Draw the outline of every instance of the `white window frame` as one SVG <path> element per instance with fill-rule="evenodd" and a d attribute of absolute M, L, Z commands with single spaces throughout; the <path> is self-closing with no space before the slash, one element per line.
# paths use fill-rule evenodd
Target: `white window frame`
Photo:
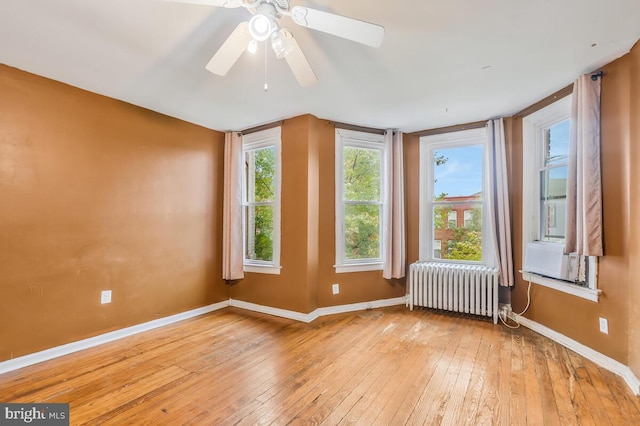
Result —
<path fill-rule="evenodd" d="M 522 254 L 526 253 L 526 247 L 528 243 L 541 240 L 540 201 L 540 173 L 544 165 L 544 129 L 571 118 L 571 110 L 572 94 L 523 118 L 523 192 L 522 215 Z M 587 257 L 589 264 L 588 287 L 584 287 L 561 280 L 545 277 L 526 271 L 521 271 L 524 280 L 596 302 L 601 292 L 597 287 L 597 272 L 598 264 L 596 256 Z M 561 243 L 546 242 L 550 244 L 565 244 Z"/>
<path fill-rule="evenodd" d="M 249 272 L 280 275 L 281 266 L 280 261 L 281 223 L 281 179 L 282 175 L 281 158 L 281 127 L 276 127 L 242 136 L 243 157 L 243 162 L 246 152 L 258 149 L 275 147 L 275 163 L 276 171 L 274 209 L 273 259 L 271 262 L 247 259 L 245 257 L 246 249 L 245 245 L 247 240 L 246 235 L 243 235 L 243 271 Z M 242 199 L 243 210 L 242 208 L 243 234 L 245 233 L 247 228 L 246 223 L 247 189 L 246 174 L 243 170 L 242 177 L 243 180 L 242 185 L 243 190 Z"/>
<path fill-rule="evenodd" d="M 420 186 L 419 209 L 420 213 L 419 224 L 420 241 L 419 246 L 419 257 L 421 261 L 433 261 L 453 263 L 493 265 L 495 261 L 493 251 L 492 239 L 490 235 L 491 221 L 489 201 L 492 198 L 490 194 L 489 151 L 487 132 L 486 126 L 478 129 L 473 129 L 428 136 L 420 137 Z M 433 257 L 433 218 L 434 182 L 433 152 L 446 148 L 464 147 L 471 145 L 482 145 L 483 151 L 482 213 L 482 227 L 483 231 L 482 246 L 482 258 L 481 262 L 463 260 L 445 259 L 438 259 Z M 449 250 L 449 242 L 446 249 Z"/>
<path fill-rule="evenodd" d="M 384 265 L 384 234 L 383 229 L 385 221 L 384 212 L 388 202 L 387 175 L 390 168 L 388 150 L 384 135 L 343 129 L 336 129 L 335 134 L 335 226 L 336 248 L 336 262 L 334 266 L 336 273 L 343 273 L 382 270 Z M 352 147 L 376 150 L 380 151 L 380 200 L 381 210 L 379 223 L 380 247 L 380 258 L 349 260 L 344 257 L 345 245 L 344 247 L 345 233 L 343 179 L 343 151 L 345 147 Z"/>

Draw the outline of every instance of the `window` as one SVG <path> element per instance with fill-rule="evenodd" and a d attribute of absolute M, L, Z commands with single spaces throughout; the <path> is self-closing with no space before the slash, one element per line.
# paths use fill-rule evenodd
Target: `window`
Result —
<path fill-rule="evenodd" d="M 280 274 L 280 195 L 281 173 L 281 148 L 280 127 L 243 136 L 243 158 L 244 162 L 243 179 L 243 219 L 244 271 L 253 272 Z"/>
<path fill-rule="evenodd" d="M 448 212 L 448 228 L 456 228 L 457 226 L 457 211 L 453 210 Z"/>
<path fill-rule="evenodd" d="M 384 178 L 387 158 L 383 135 L 372 134 L 341 129 L 336 129 L 336 272 L 348 272 L 383 269 L 382 233 L 383 215 L 385 199 Z"/>
<path fill-rule="evenodd" d="M 539 195 L 540 199 L 539 205 L 540 211 L 540 240 L 544 241 L 564 243 L 565 237 L 565 223 L 567 188 L 569 138 L 570 120 L 568 119 L 558 123 L 542 128 L 542 151 L 541 166 L 539 172 L 540 191 Z"/>
<path fill-rule="evenodd" d="M 541 241 L 546 243 L 564 245 L 566 232 L 565 222 L 566 218 L 566 206 L 571 105 L 571 95 L 523 118 L 523 254 L 528 242 Z M 566 256 L 571 273 L 568 281 L 538 276 L 530 273 L 524 273 L 527 280 L 596 301 L 599 293 L 596 288 L 596 276 L 597 262 L 595 257 Z"/>
<path fill-rule="evenodd" d="M 442 244 L 441 240 L 434 240 L 433 245 L 434 254 L 434 258 L 438 259 L 441 258 L 441 254 Z"/>
<path fill-rule="evenodd" d="M 473 210 L 464 210 L 464 227 L 469 228 L 467 227 L 473 226 L 473 216 L 474 218 Z"/>
<path fill-rule="evenodd" d="M 489 263 L 492 259 L 488 258 L 487 239 L 483 237 L 483 229 L 487 228 L 485 221 L 487 217 L 487 199 L 484 195 L 486 191 L 487 144 L 486 129 L 482 128 L 438 135 L 422 137 L 420 145 L 421 154 L 420 209 L 420 260 L 440 259 L 459 262 Z M 433 241 L 447 241 L 445 251 Z M 458 221 L 464 217 L 464 226 Z"/>

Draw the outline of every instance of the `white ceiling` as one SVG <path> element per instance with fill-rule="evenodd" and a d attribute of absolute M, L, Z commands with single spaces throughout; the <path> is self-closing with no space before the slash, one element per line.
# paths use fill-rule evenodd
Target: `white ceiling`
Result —
<path fill-rule="evenodd" d="M 286 16 L 279 23 L 292 31 L 320 80 L 313 87 L 299 88 L 285 61 L 276 59 L 269 47 L 267 79 L 270 91 L 264 92 L 264 50 L 253 56 L 245 52 L 226 77 L 215 76 L 203 68 L 238 23 L 252 16 L 244 8 L 228 9 L 155 0 L 0 0 L 0 62 L 18 68 L 217 130 L 238 130 L 276 120 L 309 113 L 321 118 L 379 128 L 397 128 L 409 132 L 512 114 L 572 82 L 581 73 L 589 72 L 629 51 L 640 36 L 640 0 L 389 0 L 291 0 L 292 5 L 302 5 L 383 25 L 386 30 L 384 44 L 377 49 L 297 26 Z"/>

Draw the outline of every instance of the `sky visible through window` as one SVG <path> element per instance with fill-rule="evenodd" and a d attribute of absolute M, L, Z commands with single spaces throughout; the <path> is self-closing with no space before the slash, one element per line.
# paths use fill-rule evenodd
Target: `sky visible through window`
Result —
<path fill-rule="evenodd" d="M 562 161 L 568 155 L 569 149 L 570 127 L 570 120 L 566 120 L 557 124 L 556 124 L 549 128 L 550 134 L 550 143 L 548 157 L 549 162 L 554 162 L 558 160 Z"/>
<path fill-rule="evenodd" d="M 434 153 L 436 158 L 442 156 L 446 159 L 446 163 L 434 166 L 434 194 L 436 197 L 443 193 L 448 197 L 463 196 L 473 195 L 482 191 L 482 159 L 483 161 L 482 145 L 472 145 L 438 150 Z"/>

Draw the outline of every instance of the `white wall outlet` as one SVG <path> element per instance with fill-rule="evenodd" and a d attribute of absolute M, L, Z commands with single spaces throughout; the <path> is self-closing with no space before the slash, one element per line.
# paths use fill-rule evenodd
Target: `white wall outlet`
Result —
<path fill-rule="evenodd" d="M 600 316 L 599 321 L 599 328 L 601 333 L 608 334 L 608 320 L 605 318 L 601 318 Z"/>
<path fill-rule="evenodd" d="M 112 295 L 112 291 L 110 290 L 106 290 L 101 292 L 101 300 L 100 298 L 101 304 L 106 304 L 111 303 Z"/>
<path fill-rule="evenodd" d="M 336 284 L 332 284 L 332 291 L 333 295 L 339 294 L 340 290 L 339 288 L 339 284 L 335 283 Z"/>
<path fill-rule="evenodd" d="M 508 317 L 509 319 L 512 312 L 511 305 L 509 304 L 505 304 L 500 306 L 500 315 L 505 321 Z"/>

